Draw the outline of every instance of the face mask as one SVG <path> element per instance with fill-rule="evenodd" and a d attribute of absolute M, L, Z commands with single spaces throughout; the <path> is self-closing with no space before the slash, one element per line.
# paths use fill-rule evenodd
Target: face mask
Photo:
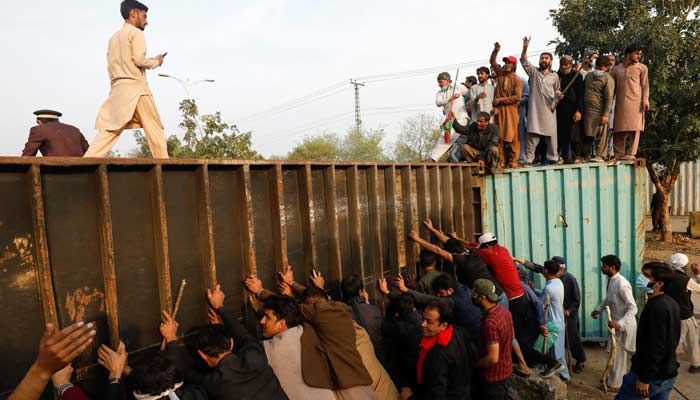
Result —
<path fill-rule="evenodd" d="M 647 288 L 652 289 L 652 292 L 655 286 L 656 286 L 656 282 L 652 281 L 651 281 L 647 283 Z"/>
<path fill-rule="evenodd" d="M 650 282 L 643 274 L 641 274 L 637 277 L 636 281 L 636 285 L 638 289 L 647 294 L 651 294 L 653 291 L 653 289 L 650 289 L 649 284 L 654 285 L 654 282 Z"/>
<path fill-rule="evenodd" d="M 601 70 L 596 69 L 592 71 L 593 75 L 596 76 L 600 76 L 604 74 L 605 72 Z"/>
<path fill-rule="evenodd" d="M 441 92 L 446 92 L 449 88 L 449 86 L 445 86 L 440 88 Z"/>

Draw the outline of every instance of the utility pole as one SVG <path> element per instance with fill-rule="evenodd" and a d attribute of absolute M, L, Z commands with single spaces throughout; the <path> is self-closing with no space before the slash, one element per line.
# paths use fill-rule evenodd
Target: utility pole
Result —
<path fill-rule="evenodd" d="M 360 83 L 352 79 L 350 82 L 354 86 L 355 100 L 355 116 L 356 132 L 358 136 L 361 134 L 361 124 L 362 122 L 360 117 L 359 88 L 365 85 L 364 83 Z"/>

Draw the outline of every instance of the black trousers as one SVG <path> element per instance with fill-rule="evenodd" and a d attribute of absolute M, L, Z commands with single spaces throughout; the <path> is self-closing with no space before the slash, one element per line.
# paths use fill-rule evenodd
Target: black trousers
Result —
<path fill-rule="evenodd" d="M 557 137 L 558 151 L 561 157 L 568 161 L 573 160 L 574 156 L 572 146 L 573 139 L 574 115 L 576 111 L 575 105 L 561 104 L 557 108 Z"/>
<path fill-rule="evenodd" d="M 536 318 L 530 302 L 525 295 L 509 301 L 509 310 L 512 315 L 515 335 L 528 366 L 533 366 L 536 364 L 542 364 L 549 368 L 556 363 L 556 359 L 548 355 L 543 354 L 537 351 L 533 347 L 538 335 L 538 328 Z"/>
<path fill-rule="evenodd" d="M 566 319 L 566 332 L 567 346 L 568 346 L 572 356 L 577 362 L 582 363 L 586 362 L 586 357 L 584 349 L 582 343 L 579 331 L 579 319 L 578 315 L 572 315 Z"/>

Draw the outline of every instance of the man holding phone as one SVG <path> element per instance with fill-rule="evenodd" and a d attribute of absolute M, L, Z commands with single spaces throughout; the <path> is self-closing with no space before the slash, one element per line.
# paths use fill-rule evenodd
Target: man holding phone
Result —
<path fill-rule="evenodd" d="M 124 129 L 132 129 L 143 128 L 150 150 L 154 158 L 168 158 L 167 145 L 163 126 L 146 79 L 145 71 L 161 66 L 167 53 L 159 55 L 154 58 L 147 58 L 145 38 L 143 31 L 148 23 L 147 18 L 148 7 L 135 0 L 124 0 L 121 4 L 121 14 L 125 22 L 122 28 L 112 36 L 109 42 L 107 57 L 111 89 L 109 97 L 100 110 L 96 122 L 97 135 L 90 145 L 85 157 L 104 157 L 111 149 Z"/>

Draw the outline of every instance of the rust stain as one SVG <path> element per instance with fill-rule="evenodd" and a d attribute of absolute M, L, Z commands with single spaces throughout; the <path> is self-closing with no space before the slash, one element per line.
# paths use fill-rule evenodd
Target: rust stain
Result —
<path fill-rule="evenodd" d="M 35 286 L 36 280 L 36 272 L 33 267 L 34 263 L 34 257 L 32 251 L 32 243 L 30 233 L 23 236 L 17 236 L 7 245 L 0 255 L 0 264 L 6 263 L 15 259 L 19 259 L 18 269 L 19 271 L 12 281 L 11 286 L 21 289 L 29 289 Z M 8 268 L 3 268 L 2 273 L 8 273 Z"/>
<path fill-rule="evenodd" d="M 65 306 L 71 320 L 75 322 L 84 320 L 87 307 L 92 303 L 97 302 L 99 307 L 100 312 L 105 312 L 104 293 L 96 289 L 92 289 L 92 291 L 87 287 L 77 288 L 74 292 L 67 293 Z"/>

